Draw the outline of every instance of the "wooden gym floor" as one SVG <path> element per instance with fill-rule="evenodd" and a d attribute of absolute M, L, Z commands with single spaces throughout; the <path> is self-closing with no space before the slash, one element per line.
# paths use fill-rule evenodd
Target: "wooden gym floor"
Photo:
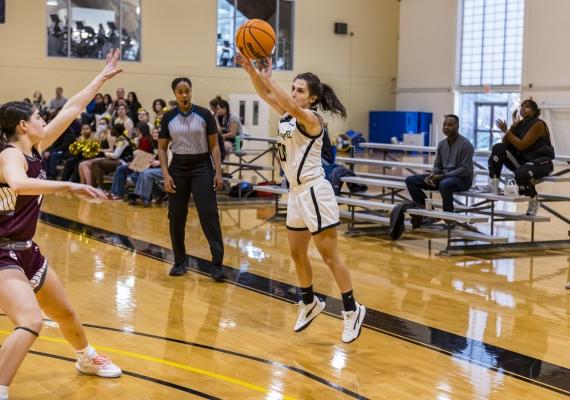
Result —
<path fill-rule="evenodd" d="M 314 289 L 327 298 L 327 310 L 305 331 L 295 335 L 292 330 L 296 315 L 296 281 L 283 222 L 266 222 L 272 211 L 271 205 L 220 205 L 226 252 L 225 263 L 229 281 L 219 285 L 207 277 L 209 252 L 193 207 L 190 211 L 187 236 L 188 251 L 193 257 L 192 271 L 182 278 L 168 277 L 170 253 L 166 207 L 134 208 L 122 202 L 86 202 L 66 195 L 46 196 L 36 238 L 53 269 L 58 273 L 87 330 L 91 342 L 126 371 L 121 379 L 107 380 L 78 375 L 74 369 L 73 354 L 53 322 L 47 321 L 43 333 L 24 363 L 11 388 L 12 399 L 426 399 L 561 399 L 570 397 L 570 291 L 564 288 L 569 276 L 570 252 L 554 251 L 483 257 L 440 257 L 435 254 L 444 247 L 444 240 L 431 240 L 411 235 L 395 243 L 379 237 L 339 237 L 340 254 L 351 269 L 356 298 L 368 307 L 366 326 L 357 342 L 346 345 L 341 342 L 340 293 L 313 245 L 310 249 L 315 272 Z M 565 226 L 554 223 L 537 227 L 537 234 L 554 238 L 564 238 Z M 0 318 L 0 342 L 13 329 L 4 314 Z M 524 236 L 529 229 L 523 222 L 516 230 L 510 222 L 501 231 Z"/>

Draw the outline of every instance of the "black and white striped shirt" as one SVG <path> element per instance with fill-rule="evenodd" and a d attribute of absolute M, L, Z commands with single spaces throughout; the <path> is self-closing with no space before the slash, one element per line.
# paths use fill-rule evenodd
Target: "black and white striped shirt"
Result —
<path fill-rule="evenodd" d="M 209 149 L 207 136 L 218 133 L 216 122 L 210 111 L 205 108 L 195 105 L 190 109 L 186 114 L 179 110 L 178 107 L 165 113 L 162 118 L 159 139 L 171 139 L 171 149 L 173 154 L 179 154 L 194 155 L 208 153 Z"/>

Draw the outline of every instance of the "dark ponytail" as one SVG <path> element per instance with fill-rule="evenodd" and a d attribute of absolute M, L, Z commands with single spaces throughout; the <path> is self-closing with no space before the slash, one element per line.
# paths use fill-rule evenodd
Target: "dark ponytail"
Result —
<path fill-rule="evenodd" d="M 319 106 L 323 111 L 327 111 L 341 116 L 343 119 L 347 117 L 346 109 L 340 101 L 331 86 L 321 83 L 320 79 L 314 74 L 309 72 L 300 74 L 295 77 L 295 80 L 300 79 L 305 81 L 309 89 L 309 94 L 317 96 L 317 100 L 310 106 Z"/>
<path fill-rule="evenodd" d="M 8 102 L 0 107 L 0 144 L 3 146 L 11 140 L 17 133 L 16 128 L 22 120 L 29 121 L 35 110 L 33 105 L 26 102 Z"/>

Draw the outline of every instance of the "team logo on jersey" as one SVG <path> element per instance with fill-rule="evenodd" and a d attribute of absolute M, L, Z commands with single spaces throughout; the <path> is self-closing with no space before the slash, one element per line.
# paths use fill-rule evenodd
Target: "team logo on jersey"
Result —
<path fill-rule="evenodd" d="M 290 130 L 280 130 L 278 133 L 278 135 L 282 137 L 284 139 L 291 139 L 293 135 L 293 132 Z"/>
<path fill-rule="evenodd" d="M 279 127 L 278 135 L 282 137 L 284 139 L 291 139 L 293 136 L 293 132 L 296 126 L 295 122 L 288 121 L 286 122 L 281 122 L 280 126 Z"/>

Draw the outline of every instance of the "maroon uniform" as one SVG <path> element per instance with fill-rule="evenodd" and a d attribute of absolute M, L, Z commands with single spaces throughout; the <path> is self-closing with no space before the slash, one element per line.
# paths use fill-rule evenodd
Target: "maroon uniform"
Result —
<path fill-rule="evenodd" d="M 34 195 L 20 195 L 16 196 L 7 184 L 0 183 L 0 270 L 10 268 L 23 270 L 36 292 L 41 287 L 47 271 L 47 264 L 38 247 L 32 240 L 35 233 L 41 205 L 42 196 Z M 32 147 L 33 157 L 26 156 L 28 178 L 45 179 L 46 175 L 43 169 L 41 156 L 36 149 Z M 0 152 L 12 146 L 8 145 L 0 148 Z"/>

